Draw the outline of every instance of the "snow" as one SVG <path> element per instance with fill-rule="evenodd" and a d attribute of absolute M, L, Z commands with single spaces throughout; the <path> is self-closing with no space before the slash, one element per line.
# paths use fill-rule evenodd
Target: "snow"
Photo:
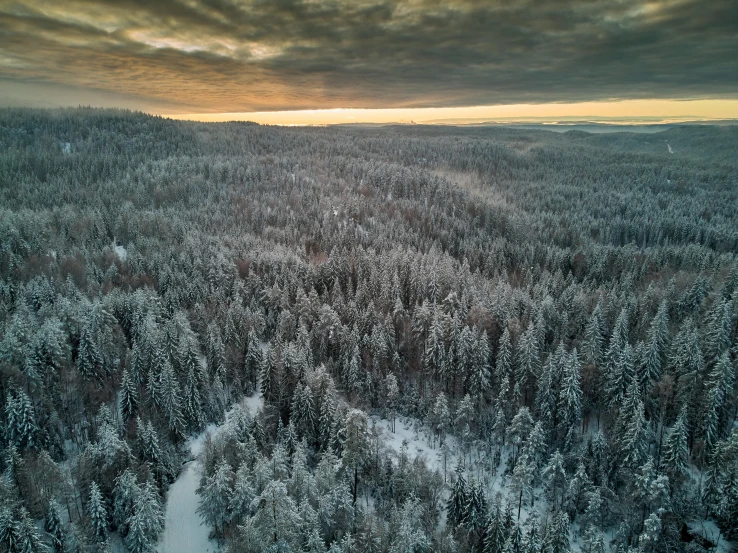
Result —
<path fill-rule="evenodd" d="M 445 438 L 449 451 L 446 461 L 446 489 L 442 496 L 442 501 L 447 500 L 450 495 L 452 476 L 461 458 L 465 479 L 481 483 L 485 490 L 488 499 L 493 500 L 499 493 L 504 499 L 509 497 L 509 478 L 505 474 L 510 453 L 509 446 L 502 449 L 500 466 L 495 466 L 492 457 L 477 444 L 473 445 L 467 454 L 463 454 L 459 443 L 455 436 L 447 434 Z M 437 437 L 432 448 L 430 444 L 430 428 L 413 417 L 400 417 L 395 420 L 395 433 L 391 431 L 391 421 L 374 416 L 370 419 L 380 431 L 384 439 L 384 446 L 398 454 L 406 441 L 408 458 L 412 461 L 421 458 L 430 470 L 437 471 L 443 477 L 444 471 L 443 460 Z M 546 519 L 548 503 L 540 486 L 533 489 L 536 505 L 531 509 L 529 501 L 525 501 L 521 509 L 520 522 L 525 523 L 533 509 L 537 512 L 541 521 Z M 517 509 L 517 499 L 513 497 Z"/>
<path fill-rule="evenodd" d="M 197 511 L 199 500 L 197 493 L 202 472 L 201 454 L 208 436 L 215 437 L 227 426 L 236 406 L 226 413 L 226 420 L 222 425 L 209 424 L 203 432 L 193 436 L 188 440 L 187 445 L 194 460 L 187 462 L 176 481 L 168 489 L 165 513 L 165 528 L 157 546 L 158 553 L 212 553 L 220 550 L 217 543 L 209 538 L 210 527 L 203 523 Z M 243 399 L 239 405 L 253 415 L 263 406 L 263 400 L 259 392 Z"/>
<path fill-rule="evenodd" d="M 671 154 L 674 154 L 674 152 L 671 146 L 667 143 L 668 152 Z"/>
<path fill-rule="evenodd" d="M 407 442 L 407 455 L 411 460 L 422 458 L 429 469 L 443 473 L 443 465 L 442 460 L 439 456 L 439 447 L 430 447 L 427 435 L 414 418 L 399 418 L 395 420 L 395 432 L 391 432 L 391 421 L 374 417 L 370 420 L 376 424 L 376 428 L 380 430 L 385 440 L 385 445 L 398 454 L 401 450 L 403 442 Z M 449 455 L 447 463 L 447 472 L 452 472 L 456 462 L 456 455 Z M 456 451 L 455 440 L 452 436 L 447 436 L 451 446 L 451 451 Z"/>
<path fill-rule="evenodd" d="M 114 251 L 121 261 L 125 261 L 127 257 L 127 249 L 123 246 L 116 243 L 115 238 L 113 241 L 112 247 Z"/>
<path fill-rule="evenodd" d="M 712 551 L 718 553 L 727 553 L 731 551 L 731 545 L 721 533 L 714 520 L 701 520 L 689 522 L 687 524 L 689 531 L 693 534 L 701 536 L 716 545 Z"/>
<path fill-rule="evenodd" d="M 205 553 L 218 551 L 217 543 L 209 539 L 210 528 L 203 523 L 196 511 L 198 504 L 198 497 L 196 493 L 201 475 L 201 463 L 197 460 L 186 463 L 184 469 L 175 483 L 171 485 L 167 495 L 167 501 L 165 515 L 165 528 L 157 548 L 160 553 Z"/>

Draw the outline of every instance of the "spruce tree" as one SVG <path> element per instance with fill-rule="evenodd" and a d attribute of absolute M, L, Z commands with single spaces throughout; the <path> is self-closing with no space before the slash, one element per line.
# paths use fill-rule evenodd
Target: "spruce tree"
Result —
<path fill-rule="evenodd" d="M 235 476 L 229 464 L 224 458 L 216 467 L 213 475 L 205 478 L 198 491 L 200 502 L 197 511 L 207 523 L 213 527 L 216 535 L 220 536 L 230 516 L 229 507 L 233 493 L 233 485 Z"/>
<path fill-rule="evenodd" d="M 55 500 L 51 499 L 47 505 L 44 522 L 44 528 L 50 538 L 52 550 L 56 553 L 65 553 L 67 540 L 66 531 L 62 522 L 59 511 L 59 506 Z"/>
<path fill-rule="evenodd" d="M 454 526 L 460 524 L 465 517 L 466 509 L 468 502 L 468 495 L 467 484 L 463 474 L 463 469 L 460 463 L 456 466 L 456 479 L 452 487 L 451 494 L 448 499 L 446 507 L 448 520 Z"/>
<path fill-rule="evenodd" d="M 108 515 L 101 492 L 97 484 L 93 481 L 90 486 L 89 498 L 86 510 L 92 532 L 98 540 L 103 540 L 107 534 L 108 524 Z"/>
<path fill-rule="evenodd" d="M 688 467 L 689 459 L 686 413 L 686 408 L 682 408 L 679 416 L 669 432 L 663 450 L 663 465 L 665 471 L 673 482 L 678 482 L 688 477 L 689 471 Z"/>

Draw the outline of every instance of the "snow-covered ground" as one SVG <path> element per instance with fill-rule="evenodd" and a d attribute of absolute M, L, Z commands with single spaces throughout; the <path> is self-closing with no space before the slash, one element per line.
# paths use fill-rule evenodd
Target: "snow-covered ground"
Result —
<path fill-rule="evenodd" d="M 480 483 L 485 491 L 487 498 L 491 500 L 500 495 L 504 501 L 513 501 L 514 511 L 517 519 L 517 495 L 509 493 L 509 477 L 504 474 L 507 468 L 508 457 L 511 453 L 509 447 L 503 447 L 499 466 L 495 466 L 494 461 L 479 444 L 472 445 L 464 455 L 459 442 L 454 436 L 448 434 L 445 439 L 448 444 L 446 462 L 447 487 L 442 496 L 442 500 L 447 500 L 450 494 L 453 475 L 460 460 L 463 467 L 464 476 L 468 482 Z M 374 423 L 381 433 L 388 448 L 398 454 L 405 442 L 409 459 L 413 460 L 419 458 L 424 459 L 427 467 L 438 472 L 443 478 L 444 470 L 444 461 L 437 437 L 431 448 L 430 443 L 430 429 L 415 419 L 408 417 L 401 417 L 395 420 L 395 433 L 391 431 L 391 421 L 372 416 L 370 424 Z M 548 504 L 542 488 L 539 486 L 533 489 L 535 500 L 533 508 L 528 497 L 524 500 L 520 515 L 520 522 L 524 524 L 535 510 L 539 520 L 545 520 Z M 573 539 L 574 550 L 579 551 L 579 539 Z M 445 511 L 440 525 L 445 524 Z"/>
<path fill-rule="evenodd" d="M 121 261 L 126 261 L 127 255 L 127 249 L 122 245 L 117 244 L 115 240 L 114 239 L 112 246 L 114 251 Z"/>
<path fill-rule="evenodd" d="M 216 542 L 209 539 L 210 527 L 204 524 L 197 511 L 199 500 L 196 492 L 200 482 L 202 467 L 200 459 L 207 435 L 216 436 L 228 423 L 232 410 L 226 414 L 226 422 L 221 425 L 210 424 L 204 431 L 188 439 L 188 445 L 194 460 L 187 462 L 179 476 L 168 490 L 165 513 L 165 527 L 156 549 L 160 553 L 212 553 L 219 550 Z M 241 405 L 253 415 L 261 408 L 263 401 L 259 393 L 242 400 Z"/>

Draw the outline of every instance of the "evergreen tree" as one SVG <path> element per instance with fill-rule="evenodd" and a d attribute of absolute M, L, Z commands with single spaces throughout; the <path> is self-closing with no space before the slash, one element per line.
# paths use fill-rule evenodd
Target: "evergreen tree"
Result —
<path fill-rule="evenodd" d="M 168 422 L 169 431 L 176 435 L 183 435 L 185 426 L 181 408 L 181 397 L 179 389 L 179 385 L 172 366 L 167 360 L 161 370 L 159 383 L 160 399 L 160 404 L 163 412 Z"/>
<path fill-rule="evenodd" d="M 528 385 L 533 379 L 537 377 L 540 371 L 540 353 L 533 323 L 530 322 L 527 329 L 521 337 L 518 350 L 518 357 L 515 377 L 521 391 L 526 394 L 526 403 Z"/>
<path fill-rule="evenodd" d="M 663 450 L 663 463 L 664 469 L 672 481 L 677 482 L 687 478 L 689 473 L 688 470 L 689 456 L 686 415 L 686 408 L 683 408 L 675 423 L 669 431 Z"/>
<path fill-rule="evenodd" d="M 496 377 L 495 381 L 499 387 L 502 379 L 507 376 L 513 374 L 513 358 L 514 352 L 509 330 L 506 326 L 499 341 L 496 359 L 495 373 Z"/>
<path fill-rule="evenodd" d="M 229 506 L 232 499 L 233 491 L 234 475 L 230 466 L 224 458 L 216 467 L 213 475 L 205 478 L 197 493 L 201 499 L 197 511 L 207 523 L 213 527 L 217 536 L 221 534 L 230 517 Z"/>
<path fill-rule="evenodd" d="M 562 426 L 562 435 L 580 423 L 582 416 L 582 392 L 580 384 L 580 378 L 581 369 L 576 348 L 571 353 L 566 364 L 563 382 L 559 398 L 560 423 Z"/>
<path fill-rule="evenodd" d="M 103 377 L 103 358 L 94 337 L 94 333 L 90 327 L 89 322 L 83 325 L 79 340 L 79 344 L 77 353 L 76 366 L 83 378 L 90 380 Z"/>
<path fill-rule="evenodd" d="M 246 342 L 247 345 L 244 357 L 244 362 L 245 380 L 250 383 L 250 387 L 255 387 L 259 375 L 262 367 L 263 361 L 262 349 L 254 328 L 250 328 Z"/>
<path fill-rule="evenodd" d="M 21 449 L 25 447 L 33 446 L 39 429 L 37 425 L 34 407 L 29 397 L 23 390 L 17 389 L 13 390 L 11 389 L 7 395 L 6 399 L 5 416 L 6 425 L 4 431 L 6 441 L 16 447 Z"/>
<path fill-rule="evenodd" d="M 554 510 L 563 506 L 563 498 L 567 485 L 566 473 L 564 467 L 564 458 L 558 450 L 552 454 L 542 472 L 542 478 L 547 495 L 552 505 Z"/>
<path fill-rule="evenodd" d="M 139 495 L 140 491 L 135 475 L 130 469 L 126 469 L 121 475 L 116 478 L 113 493 L 113 504 L 112 521 L 114 526 L 120 531 L 124 537 L 127 533 L 128 529 L 126 525 L 128 520 L 135 511 L 136 502 Z"/>
<path fill-rule="evenodd" d="M 300 524 L 300 520 L 296 505 L 289 495 L 283 482 L 270 481 L 259 496 L 252 501 L 252 509 L 255 513 L 255 519 L 256 527 L 262 531 L 262 542 L 266 545 L 279 543 L 283 541 L 289 544 L 293 544 Z"/>
<path fill-rule="evenodd" d="M 343 448 L 342 455 L 342 460 L 345 466 L 349 468 L 353 473 L 353 482 L 352 486 L 353 500 L 355 506 L 357 498 L 359 481 L 359 471 L 363 466 L 367 456 L 369 447 L 367 436 L 367 419 L 366 415 L 363 411 L 356 409 L 351 409 L 346 416 L 346 419 L 341 431 Z"/>
<path fill-rule="evenodd" d="M 51 499 L 47 506 L 44 523 L 44 528 L 50 538 L 52 550 L 56 553 L 65 553 L 67 540 L 66 531 L 62 522 L 59 511 L 60 508 L 55 500 Z"/>
<path fill-rule="evenodd" d="M 535 476 L 535 468 L 525 452 L 517 459 L 510 483 L 510 487 L 513 494 L 517 496 L 518 508 L 517 519 L 520 520 L 520 516 L 524 495 L 530 496 L 532 505 L 534 499 L 532 486 Z"/>
<path fill-rule="evenodd" d="M 499 501 L 497 501 L 494 508 L 488 517 L 483 540 L 483 553 L 501 553 L 503 549 L 506 538 L 506 529 L 503 522 L 503 515 Z"/>
<path fill-rule="evenodd" d="M 467 483 L 463 475 L 463 469 L 460 463 L 456 466 L 456 479 L 452 487 L 451 494 L 447 502 L 446 508 L 447 512 L 447 517 L 450 523 L 455 526 L 461 523 L 465 516 L 468 499 Z"/>
<path fill-rule="evenodd" d="M 584 354 L 587 362 L 596 365 L 601 365 L 602 361 L 604 341 L 604 324 L 601 306 L 599 301 L 591 315 L 584 334 Z"/>
<path fill-rule="evenodd" d="M 131 378 L 127 369 L 124 369 L 122 374 L 120 396 L 121 411 L 124 421 L 127 421 L 136 416 L 138 404 L 138 392 Z"/>
<path fill-rule="evenodd" d="M 570 549 L 569 528 L 569 519 L 567 514 L 562 511 L 554 511 L 547 526 L 544 538 L 542 551 L 546 553 L 568 553 Z"/>
<path fill-rule="evenodd" d="M 103 540 L 107 534 L 108 522 L 108 515 L 101 492 L 97 484 L 93 481 L 90 486 L 90 493 L 87 505 L 87 513 L 92 531 L 98 540 Z"/>

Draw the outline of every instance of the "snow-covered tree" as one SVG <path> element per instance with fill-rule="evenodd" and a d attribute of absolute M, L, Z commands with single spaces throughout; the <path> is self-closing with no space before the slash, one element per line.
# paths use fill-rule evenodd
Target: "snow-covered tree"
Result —
<path fill-rule="evenodd" d="M 200 503 L 197 510 L 207 524 L 213 526 L 216 535 L 220 535 L 225 525 L 229 521 L 230 515 L 229 508 L 233 493 L 233 486 L 235 476 L 230 466 L 224 458 L 216 467 L 213 475 L 205 478 L 198 491 L 200 498 Z"/>
<path fill-rule="evenodd" d="M 89 498 L 87 504 L 86 510 L 92 532 L 96 536 L 98 540 L 103 540 L 107 534 L 108 524 L 108 515 L 102 494 L 97 484 L 93 481 L 90 486 Z"/>

